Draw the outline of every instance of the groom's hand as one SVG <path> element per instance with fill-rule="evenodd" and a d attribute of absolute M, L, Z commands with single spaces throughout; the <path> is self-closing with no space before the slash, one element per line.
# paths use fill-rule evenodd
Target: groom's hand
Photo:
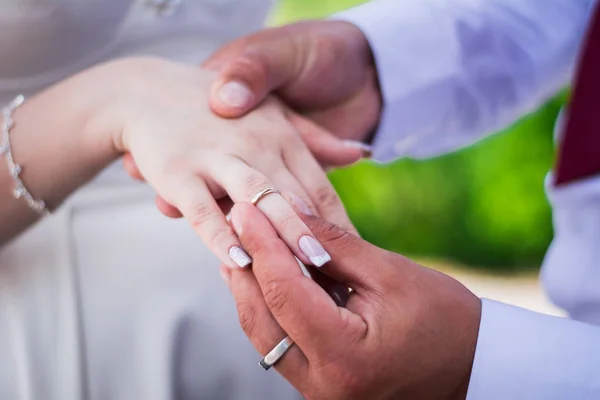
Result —
<path fill-rule="evenodd" d="M 307 117 L 340 138 L 360 142 L 366 141 L 377 125 L 382 105 L 376 70 L 369 44 L 360 29 L 350 23 L 339 21 L 311 21 L 265 30 L 226 45 L 208 60 L 203 66 L 220 71 L 220 77 L 213 87 L 210 104 L 214 112 L 223 117 L 239 117 L 258 105 L 270 93 L 275 93 L 295 111 Z M 313 146 L 314 138 L 304 138 L 309 147 L 318 147 L 318 142 Z"/>
<path fill-rule="evenodd" d="M 347 232 L 314 216 L 302 216 L 305 222 L 332 257 L 332 261 L 321 268 L 323 272 L 354 289 L 345 308 L 339 308 L 320 286 L 302 274 L 292 254 L 263 215 L 252 205 L 241 203 L 233 207 L 232 223 L 244 247 L 254 259 L 253 270 L 237 270 L 229 272 L 229 283 L 237 303 L 241 325 L 259 352 L 265 356 L 286 334 L 296 343 L 275 366 L 307 399 L 464 399 L 467 391 L 478 332 L 481 310 L 480 300 L 463 286 L 448 276 L 420 266 L 402 256 L 382 250 Z"/>

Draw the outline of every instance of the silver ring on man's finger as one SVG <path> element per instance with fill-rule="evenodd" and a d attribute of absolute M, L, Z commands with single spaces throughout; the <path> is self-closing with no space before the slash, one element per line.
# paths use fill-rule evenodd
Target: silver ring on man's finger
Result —
<path fill-rule="evenodd" d="M 268 370 L 278 362 L 283 356 L 295 343 L 287 336 L 261 360 L 259 364 L 266 370 Z"/>
<path fill-rule="evenodd" d="M 283 356 L 294 344 L 293 340 L 287 336 L 276 346 L 260 361 L 259 365 L 263 367 L 266 370 L 268 370 L 280 360 Z M 295 259 L 298 264 L 304 275 L 310 279 L 313 279 L 308 269 L 304 263 L 295 256 Z"/>

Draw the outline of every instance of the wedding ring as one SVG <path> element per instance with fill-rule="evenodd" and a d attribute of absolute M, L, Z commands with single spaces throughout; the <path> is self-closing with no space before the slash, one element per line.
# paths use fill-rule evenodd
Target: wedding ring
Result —
<path fill-rule="evenodd" d="M 266 370 L 270 369 L 291 347 L 295 343 L 287 335 L 283 340 L 262 359 L 259 364 Z M 304 263 L 296 257 L 295 258 L 304 275 L 310 279 L 312 279 L 311 274 Z"/>
<path fill-rule="evenodd" d="M 261 360 L 259 364 L 266 370 L 268 370 L 280 360 L 283 356 L 294 344 L 294 342 L 287 335 L 282 341 Z"/>
<path fill-rule="evenodd" d="M 274 188 L 266 188 L 257 194 L 252 198 L 251 203 L 252 205 L 256 206 L 261 199 L 270 194 L 280 194 L 280 192 Z"/>

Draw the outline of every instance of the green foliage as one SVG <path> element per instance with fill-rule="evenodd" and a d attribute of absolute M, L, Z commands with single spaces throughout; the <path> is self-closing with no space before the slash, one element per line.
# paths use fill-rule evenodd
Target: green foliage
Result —
<path fill-rule="evenodd" d="M 555 118 L 564 101 L 564 94 L 507 130 L 463 151 L 426 161 L 403 160 L 384 166 L 366 162 L 352 168 L 333 172 L 331 178 L 358 229 L 366 239 L 382 247 L 413 256 L 441 258 L 484 268 L 508 270 L 539 265 L 552 236 L 551 213 L 543 189 L 544 176 L 552 165 L 554 154 L 552 135 Z M 275 15 L 275 21 L 281 22 L 322 16 L 358 4 L 361 0 L 287 0 L 282 2 Z"/>
<path fill-rule="evenodd" d="M 512 269 L 539 265 L 552 236 L 550 210 L 543 189 L 543 180 L 553 161 L 552 126 L 563 100 L 556 99 L 534 114 L 526 118 L 511 128 L 467 149 L 435 159 L 424 161 L 402 160 L 387 166 L 365 163 L 350 169 L 337 171 L 330 175 L 356 225 L 366 239 L 388 249 L 410 255 L 451 259 L 462 263 L 497 269 Z"/>
<path fill-rule="evenodd" d="M 322 18 L 338 11 L 346 9 L 360 4 L 365 2 L 365 0 L 284 0 L 279 2 L 273 16 L 274 22 L 279 23 L 288 22 L 296 20 L 316 18 Z"/>

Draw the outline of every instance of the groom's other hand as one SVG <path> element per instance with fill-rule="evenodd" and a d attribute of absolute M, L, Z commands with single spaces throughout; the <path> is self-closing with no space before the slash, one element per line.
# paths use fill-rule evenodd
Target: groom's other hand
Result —
<path fill-rule="evenodd" d="M 370 47 L 361 30 L 349 23 L 341 21 L 309 21 L 265 30 L 225 45 L 203 65 L 220 72 L 220 77 L 213 87 L 210 104 L 214 112 L 223 117 L 239 117 L 258 105 L 269 93 L 275 93 L 290 107 L 340 138 L 360 143 L 366 141 L 377 125 L 382 105 L 376 70 Z M 311 138 L 304 139 L 311 148 Z"/>
<path fill-rule="evenodd" d="M 302 216 L 305 222 L 332 257 L 332 261 L 322 268 L 323 272 L 353 289 L 345 308 L 341 308 L 314 282 L 303 275 L 292 254 L 263 215 L 251 205 L 242 203 L 233 206 L 232 223 L 244 247 L 251 255 L 254 261 L 252 270 L 234 270 L 229 277 L 230 287 L 235 297 L 242 327 L 260 353 L 265 356 L 286 334 L 296 343 L 275 366 L 307 399 L 465 399 L 476 346 L 481 311 L 481 301 L 463 286 L 448 276 L 420 266 L 401 256 L 378 248 L 360 238 L 314 216 Z"/>

